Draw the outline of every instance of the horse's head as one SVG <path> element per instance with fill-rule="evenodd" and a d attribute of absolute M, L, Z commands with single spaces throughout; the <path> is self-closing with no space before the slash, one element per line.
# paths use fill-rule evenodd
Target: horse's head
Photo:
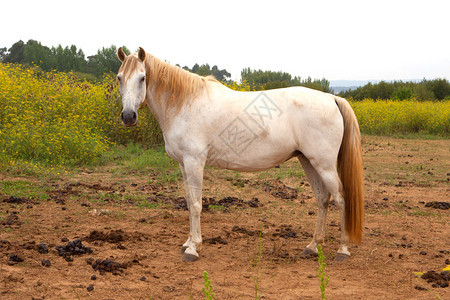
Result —
<path fill-rule="evenodd" d="M 123 109 L 121 115 L 121 119 L 126 126 L 133 126 L 137 124 L 138 114 L 138 109 L 144 106 L 146 101 L 146 70 L 145 65 L 146 53 L 141 47 L 137 54 L 134 54 L 127 56 L 120 47 L 117 55 L 122 64 L 118 72 L 117 78 L 120 84 L 120 91 L 122 98 Z"/>

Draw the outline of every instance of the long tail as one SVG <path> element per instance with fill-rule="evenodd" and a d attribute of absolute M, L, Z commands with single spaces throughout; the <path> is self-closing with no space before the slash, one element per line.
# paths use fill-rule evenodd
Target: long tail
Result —
<path fill-rule="evenodd" d="M 345 201 L 345 228 L 351 241 L 360 245 L 362 237 L 364 216 L 364 193 L 363 170 L 360 129 L 355 114 L 350 105 L 345 99 L 335 96 L 335 100 L 343 117 L 344 123 L 344 133 L 338 157 L 338 171 L 343 187 L 343 194 Z"/>

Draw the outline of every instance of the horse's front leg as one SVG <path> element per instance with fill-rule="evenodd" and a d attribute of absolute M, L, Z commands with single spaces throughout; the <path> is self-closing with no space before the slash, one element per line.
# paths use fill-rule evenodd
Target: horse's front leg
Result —
<path fill-rule="evenodd" d="M 186 195 L 186 199 L 189 212 L 190 231 L 188 240 L 183 244 L 182 251 L 183 254 L 182 261 L 191 262 L 197 260 L 199 257 L 197 250 L 201 247 L 202 241 L 200 220 L 200 216 L 202 209 L 202 187 L 204 166 L 204 162 L 196 158 L 189 157 L 184 159 L 183 164 L 180 164 L 185 183 Z"/>

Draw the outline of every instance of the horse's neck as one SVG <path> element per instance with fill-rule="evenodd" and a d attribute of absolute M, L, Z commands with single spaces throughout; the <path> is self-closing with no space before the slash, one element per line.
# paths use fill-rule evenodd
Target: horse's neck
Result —
<path fill-rule="evenodd" d="M 187 107 L 196 105 L 205 106 L 210 105 L 200 100 L 214 100 L 211 98 L 217 99 L 222 97 L 226 94 L 233 91 L 227 87 L 218 82 L 208 82 L 203 91 L 193 98 L 188 101 L 183 101 L 184 103 L 179 111 L 174 107 L 166 107 L 167 99 L 164 98 L 168 96 L 166 95 L 159 95 L 163 98 L 156 99 L 155 94 L 151 89 L 147 89 L 147 105 L 150 109 L 158 122 L 164 134 L 165 130 L 169 130 L 170 126 L 175 118 L 181 114 L 185 116 L 186 110 L 191 110 Z"/>
<path fill-rule="evenodd" d="M 147 102 L 147 106 L 151 111 L 153 115 L 157 121 L 160 127 L 163 132 L 163 134 L 167 127 L 168 128 L 169 123 L 169 119 L 167 115 L 165 106 L 163 105 L 165 101 L 159 101 L 159 99 L 157 100 L 152 97 L 152 93 L 149 91 L 147 91 L 147 96 L 146 100 Z"/>

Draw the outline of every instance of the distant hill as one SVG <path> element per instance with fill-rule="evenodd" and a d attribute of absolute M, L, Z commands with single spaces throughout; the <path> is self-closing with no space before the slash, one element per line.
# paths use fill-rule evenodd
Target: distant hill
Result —
<path fill-rule="evenodd" d="M 361 86 L 363 86 L 370 82 L 375 83 L 379 82 L 379 80 L 331 80 L 330 82 L 330 86 L 334 91 L 335 94 L 338 94 L 343 91 L 349 90 L 353 90 Z"/>

